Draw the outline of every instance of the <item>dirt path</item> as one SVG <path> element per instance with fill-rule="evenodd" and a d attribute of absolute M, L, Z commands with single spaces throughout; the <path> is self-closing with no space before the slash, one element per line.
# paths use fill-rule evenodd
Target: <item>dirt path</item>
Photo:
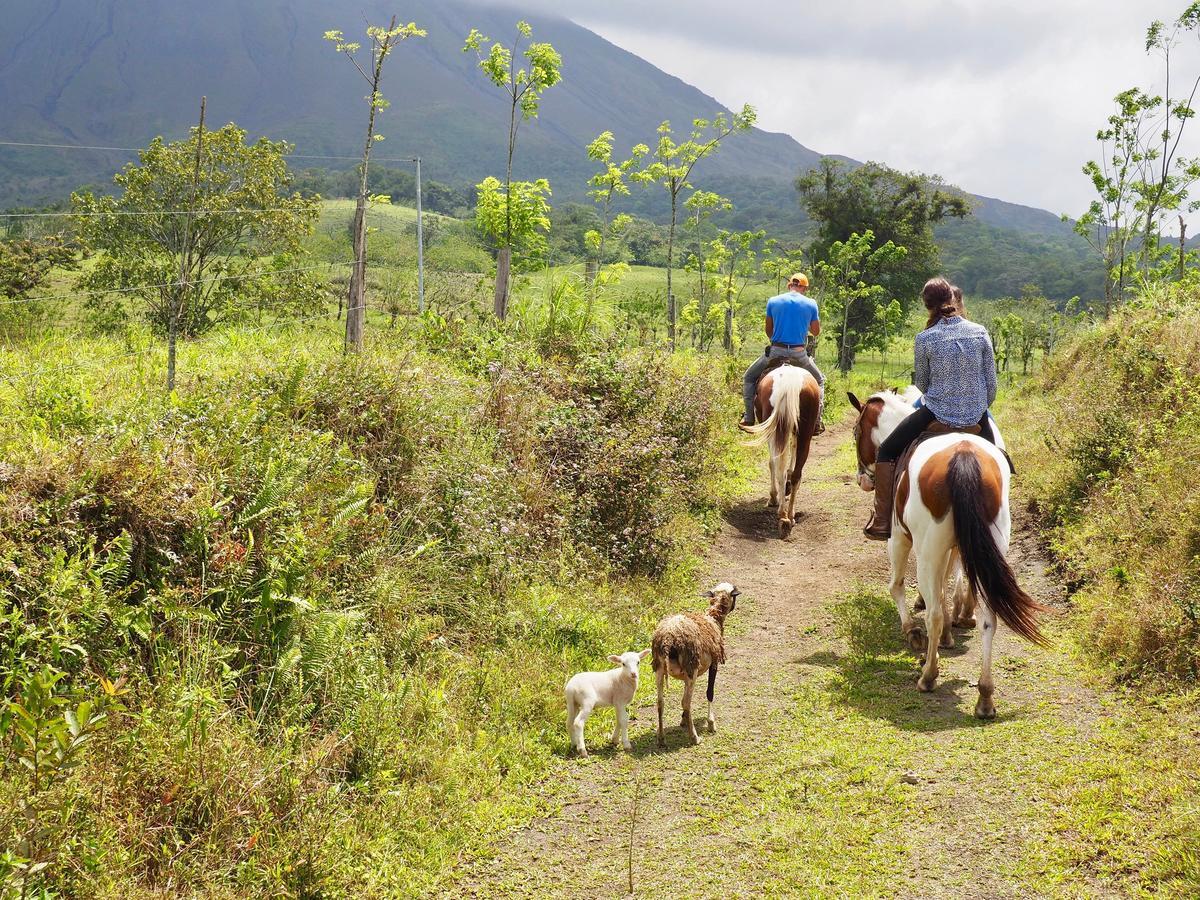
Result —
<path fill-rule="evenodd" d="M 1079 679 L 1063 652 L 1031 649 L 1002 628 L 996 640 L 998 721 L 984 726 L 972 717 L 979 660 L 973 632 L 959 633 L 960 648 L 945 656 L 938 690 L 927 697 L 916 692 L 917 659 L 901 649 L 893 610 L 882 591 L 887 579 L 884 549 L 860 537 L 868 499 L 845 475 L 854 470 L 846 428 L 833 430 L 816 443 L 799 498 L 804 511 L 790 542 L 780 542 L 765 503 L 765 482 L 732 511 L 710 557 L 709 576 L 736 583 L 744 593 L 731 625 L 729 661 L 717 683 L 717 731 L 692 748 L 678 726 L 679 686 L 674 682 L 668 708 L 668 747 L 660 752 L 654 744 L 653 679 L 646 675 L 631 730 L 632 755 L 603 748 L 612 713 L 601 713 L 588 741 L 597 750 L 589 760 L 564 760 L 544 789 L 559 811 L 500 841 L 495 856 L 468 869 L 444 896 L 505 897 L 619 897 L 629 895 L 631 821 L 634 815 L 632 867 L 634 895 L 645 897 L 822 896 L 995 897 L 1121 895 L 1101 863 L 1075 860 L 1094 852 L 1085 836 L 1062 837 L 1075 807 L 1065 802 L 1090 781 L 1090 772 L 1073 768 L 1081 746 L 1097 745 L 1104 705 Z M 1018 529 L 1012 557 L 1024 586 L 1046 603 L 1059 601 L 1033 536 Z M 848 620 L 864 646 L 847 646 Z"/>

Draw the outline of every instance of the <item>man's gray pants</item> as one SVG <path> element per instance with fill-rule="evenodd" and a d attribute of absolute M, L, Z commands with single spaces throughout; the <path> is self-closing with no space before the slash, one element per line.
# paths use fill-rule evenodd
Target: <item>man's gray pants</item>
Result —
<path fill-rule="evenodd" d="M 789 348 L 770 346 L 768 354 L 759 358 L 746 371 L 743 383 L 743 396 L 745 407 L 745 422 L 754 423 L 754 402 L 757 383 L 771 359 L 787 358 L 807 370 L 817 381 L 821 389 L 821 413 L 823 413 L 824 397 L 824 377 L 804 348 Z"/>

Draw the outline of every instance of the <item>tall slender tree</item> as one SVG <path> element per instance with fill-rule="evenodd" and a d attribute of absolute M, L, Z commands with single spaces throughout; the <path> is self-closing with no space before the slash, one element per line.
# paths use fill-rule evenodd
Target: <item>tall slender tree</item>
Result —
<path fill-rule="evenodd" d="M 740 112 L 727 116 L 723 111 L 711 120 L 694 119 L 692 132 L 687 140 L 675 142 L 669 121 L 664 121 L 658 128 L 658 140 L 650 161 L 644 168 L 631 176 L 632 180 L 645 185 L 656 185 L 665 189 L 670 199 L 670 219 L 668 235 L 667 265 L 668 340 L 672 351 L 676 345 L 677 307 L 673 290 L 674 247 L 681 195 L 692 187 L 690 179 L 697 164 L 717 151 L 722 141 L 734 133 L 750 129 L 756 121 L 756 111 L 747 103 Z"/>
<path fill-rule="evenodd" d="M 526 21 L 518 21 L 517 36 L 511 49 L 472 29 L 465 42 L 464 52 L 475 52 L 481 70 L 493 84 L 506 93 L 510 106 L 504 191 L 502 196 L 505 208 L 504 228 L 500 231 L 494 303 L 495 314 L 500 320 L 506 317 L 510 292 L 511 257 L 514 244 L 514 209 L 518 193 L 528 199 L 529 187 L 515 193 L 512 174 L 519 126 L 523 121 L 537 117 L 541 98 L 545 91 L 561 81 L 561 58 L 550 43 L 532 41 L 532 28 Z M 516 60 L 523 40 L 529 42 L 522 52 L 528 67 L 518 68 Z"/>
<path fill-rule="evenodd" d="M 367 247 L 366 209 L 368 204 L 368 174 L 371 152 L 375 143 L 385 138 L 376 132 L 376 117 L 390 105 L 380 92 L 384 62 L 396 46 L 410 37 L 423 37 L 427 33 L 411 22 L 406 25 L 398 25 L 394 15 L 388 27 L 369 26 L 366 32 L 370 42 L 371 64 L 365 69 L 356 56 L 363 46 L 359 43 L 346 41 L 342 32 L 337 30 L 327 31 L 323 37 L 335 45 L 337 52 L 345 54 L 370 87 L 368 123 L 364 148 L 358 174 L 359 180 L 356 207 L 352 228 L 353 261 L 350 280 L 346 329 L 346 348 L 356 350 L 361 350 L 365 317 L 366 256 Z"/>

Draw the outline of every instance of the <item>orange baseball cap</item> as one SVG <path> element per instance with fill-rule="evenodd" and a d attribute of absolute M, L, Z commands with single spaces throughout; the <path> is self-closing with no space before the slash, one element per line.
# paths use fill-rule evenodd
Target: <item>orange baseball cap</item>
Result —
<path fill-rule="evenodd" d="M 809 278 L 803 273 L 794 273 L 789 280 L 789 284 L 798 282 L 802 287 L 809 287 Z"/>

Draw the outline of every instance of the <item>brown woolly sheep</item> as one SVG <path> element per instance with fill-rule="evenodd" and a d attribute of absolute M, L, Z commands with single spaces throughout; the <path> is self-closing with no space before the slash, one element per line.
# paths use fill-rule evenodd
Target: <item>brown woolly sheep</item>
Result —
<path fill-rule="evenodd" d="M 711 600 L 707 613 L 684 612 L 665 617 L 658 624 L 652 638 L 652 663 L 657 685 L 658 746 L 665 746 L 663 727 L 664 691 L 669 676 L 684 681 L 682 726 L 688 729 L 692 744 L 699 744 L 699 739 L 692 716 L 692 698 L 695 680 L 704 670 L 708 672 L 707 698 L 709 703 L 707 725 L 709 732 L 715 732 L 713 701 L 717 667 L 726 660 L 723 633 L 724 619 L 735 607 L 739 590 L 730 583 L 722 583 L 702 595 Z"/>

